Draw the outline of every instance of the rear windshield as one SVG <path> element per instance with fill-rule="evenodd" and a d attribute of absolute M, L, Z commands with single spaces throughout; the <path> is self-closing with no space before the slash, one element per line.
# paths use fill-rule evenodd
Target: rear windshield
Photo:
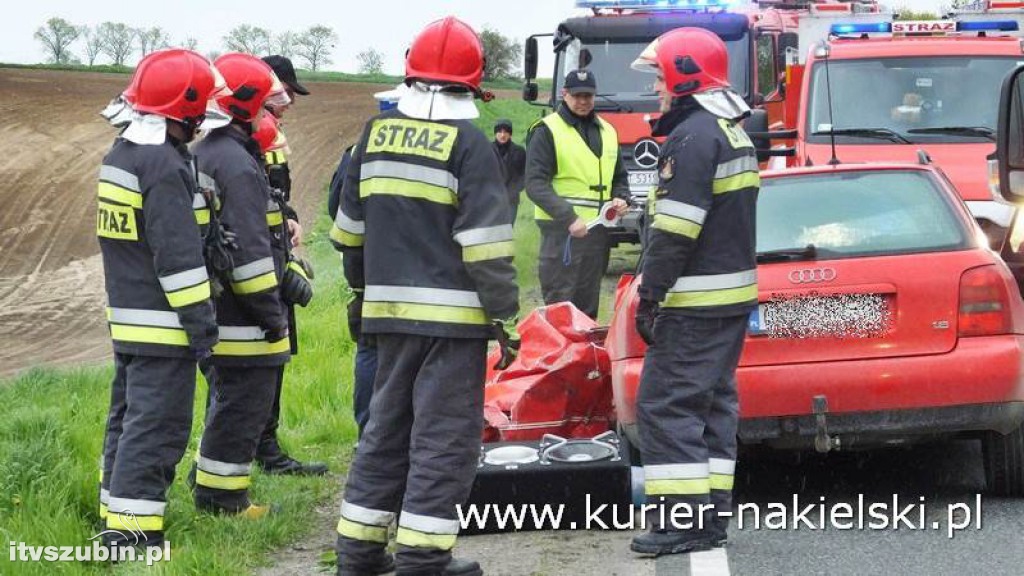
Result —
<path fill-rule="evenodd" d="M 954 211 L 954 206 L 931 176 L 919 171 L 857 171 L 814 175 L 768 178 L 763 180 L 757 208 L 757 245 L 759 253 L 802 249 L 813 244 L 819 259 L 850 256 L 885 255 L 964 249 L 972 247 L 971 232 Z"/>

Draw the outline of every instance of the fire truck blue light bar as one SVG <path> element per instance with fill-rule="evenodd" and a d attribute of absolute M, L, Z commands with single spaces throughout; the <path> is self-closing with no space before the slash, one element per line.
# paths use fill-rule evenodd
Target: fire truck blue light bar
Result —
<path fill-rule="evenodd" d="M 592 9 L 622 9 L 643 10 L 662 9 L 666 10 L 717 7 L 727 6 L 735 3 L 738 0 L 577 0 L 575 5 L 579 8 Z"/>
<path fill-rule="evenodd" d="M 1019 27 L 1018 22 L 1010 20 L 1004 21 L 992 21 L 960 22 L 957 23 L 957 30 L 966 32 L 977 31 L 1018 31 Z"/>
<path fill-rule="evenodd" d="M 831 27 L 831 34 L 836 35 L 848 34 L 881 33 L 891 33 L 892 27 L 891 23 L 886 22 L 880 23 L 850 24 L 833 24 Z"/>

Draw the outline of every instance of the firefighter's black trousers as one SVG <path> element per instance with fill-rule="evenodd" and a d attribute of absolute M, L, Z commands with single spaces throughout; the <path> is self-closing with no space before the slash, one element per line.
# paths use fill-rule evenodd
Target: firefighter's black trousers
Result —
<path fill-rule="evenodd" d="M 163 536 L 167 489 L 174 480 L 176 466 L 184 455 L 191 430 L 197 364 L 191 359 L 142 356 L 118 353 L 115 357 L 115 374 L 112 384 L 111 400 L 103 448 L 101 490 L 101 516 L 105 516 L 107 529 L 120 531 L 127 536 L 141 528 L 146 537 L 139 536 L 139 542 L 159 545 Z"/>
<path fill-rule="evenodd" d="M 538 262 L 538 275 L 545 304 L 569 301 L 590 317 L 596 319 L 598 313 L 602 278 L 608 265 L 609 253 L 607 229 L 600 226 L 594 228 L 583 238 L 572 238 L 570 249 L 570 265 L 564 263 L 568 233 L 566 228 L 552 223 L 538 222 L 541 232 L 541 243 Z"/>
<path fill-rule="evenodd" d="M 672 530 L 686 527 L 662 524 L 662 519 L 671 519 L 671 506 L 686 503 L 693 511 L 695 521 L 699 505 L 713 504 L 716 511 L 730 511 L 737 443 L 738 407 L 735 374 L 747 326 L 747 316 L 708 318 L 661 312 L 653 328 L 655 341 L 646 354 L 637 401 L 637 418 L 644 466 L 645 486 L 648 504 L 665 504 L 666 510 L 654 510 L 648 514 L 647 527 Z M 705 513 L 704 524 L 713 518 Z"/>
<path fill-rule="evenodd" d="M 258 441 L 268 419 L 274 398 L 279 366 L 223 366 L 206 363 L 202 368 L 210 388 L 211 399 L 207 411 L 204 430 L 197 458 L 195 499 L 198 509 L 232 513 L 242 511 L 249 506 L 248 489 L 251 483 L 251 468 Z"/>
<path fill-rule="evenodd" d="M 269 462 L 282 457 L 283 453 L 277 437 L 277 433 L 280 422 L 280 403 L 286 366 L 280 366 L 276 370 L 274 395 L 268 419 L 259 439 L 256 455 L 257 459 Z"/>
<path fill-rule="evenodd" d="M 470 493 L 479 457 L 485 370 L 486 340 L 442 338 L 400 334 L 377 334 L 379 364 L 369 418 L 345 487 L 338 531 L 339 568 L 364 571 L 383 552 L 388 540 L 388 526 L 398 517 L 396 565 L 401 573 L 437 573 L 449 562 L 458 530 L 456 505 L 464 504 Z"/>

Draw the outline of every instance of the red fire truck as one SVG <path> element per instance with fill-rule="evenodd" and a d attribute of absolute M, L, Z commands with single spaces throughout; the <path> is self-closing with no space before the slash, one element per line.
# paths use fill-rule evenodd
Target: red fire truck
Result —
<path fill-rule="evenodd" d="M 789 69 L 790 79 L 802 79 L 795 121 L 785 126 L 797 130 L 796 154 L 787 161 L 790 166 L 821 165 L 836 160 L 842 162 L 917 161 L 920 151 L 925 152 L 953 183 L 995 248 L 1001 245 L 1016 209 L 998 195 L 993 160 L 999 84 L 1008 71 L 1024 62 L 1024 42 L 1019 35 L 1024 3 L 992 0 L 975 4 L 937 21 L 831 22 L 827 38 L 809 47 Z M 775 158 L 773 167 L 779 167 L 785 161 Z"/>
<path fill-rule="evenodd" d="M 525 76 L 524 99 L 531 102 L 538 101 L 537 70 L 539 37 L 551 37 L 555 60 L 552 91 L 539 105 L 554 108 L 561 99 L 561 82 L 570 70 L 585 67 L 595 72 L 599 82 L 596 109 L 618 132 L 622 157 L 628 169 L 634 208 L 612 235 L 614 244 L 637 241 L 648 189 L 657 183 L 656 167 L 660 150 L 659 142 L 651 138 L 649 121 L 658 116 L 658 100 L 653 88 L 654 76 L 630 69 L 631 63 L 651 41 L 663 33 L 679 27 L 700 27 L 713 31 L 725 41 L 730 55 L 730 81 L 751 106 L 763 110 L 748 121 L 748 130 L 762 132 L 787 125 L 785 103 L 798 94 L 787 97 L 785 76 L 786 54 L 795 51 L 799 43 L 810 41 L 798 34 L 797 23 L 803 18 L 827 19 L 832 15 L 878 15 L 879 9 L 875 1 L 855 2 L 792 0 L 763 0 L 752 3 L 741 3 L 734 0 L 577 0 L 581 15 L 564 20 L 553 33 L 532 35 L 525 44 Z M 822 39 L 828 28 L 807 26 L 805 34 L 820 30 Z M 783 150 L 774 152 L 779 155 L 790 153 Z"/>

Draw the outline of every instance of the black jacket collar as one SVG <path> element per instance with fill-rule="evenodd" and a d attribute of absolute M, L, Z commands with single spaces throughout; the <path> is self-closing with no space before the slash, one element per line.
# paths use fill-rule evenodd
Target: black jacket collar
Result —
<path fill-rule="evenodd" d="M 570 108 L 563 102 L 558 109 L 558 113 L 564 121 L 577 128 L 584 124 L 596 124 L 597 118 L 595 112 L 592 111 L 589 115 L 584 117 L 578 116 L 572 112 Z"/>
<path fill-rule="evenodd" d="M 664 113 L 660 118 L 652 122 L 652 135 L 657 137 L 669 135 L 676 126 L 682 122 L 697 110 L 702 109 L 698 103 L 691 97 L 688 96 L 680 98 L 674 99 L 673 104 L 669 111 Z"/>

